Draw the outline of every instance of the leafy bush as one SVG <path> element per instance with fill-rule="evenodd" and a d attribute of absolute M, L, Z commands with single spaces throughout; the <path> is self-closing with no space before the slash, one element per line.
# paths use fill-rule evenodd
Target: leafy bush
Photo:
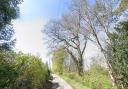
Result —
<path fill-rule="evenodd" d="M 110 81 L 109 75 L 106 69 L 102 67 L 98 64 L 94 62 L 91 66 L 90 70 L 86 71 L 84 76 L 83 79 L 84 82 L 83 83 L 87 85 L 85 86 L 88 86 L 93 89 L 111 89 L 112 87 Z"/>
<path fill-rule="evenodd" d="M 0 88 L 5 89 L 13 89 L 14 85 L 14 83 L 18 77 L 19 76 L 18 72 L 16 68 L 14 59 L 15 53 L 13 52 L 0 52 Z"/>
<path fill-rule="evenodd" d="M 21 53 L 22 54 L 17 54 L 13 52 L 0 52 L 0 89 L 47 89 L 45 88 L 50 77 L 49 74 L 48 69 L 46 65 L 42 63 L 40 58 L 30 55 L 26 55 Z"/>
<path fill-rule="evenodd" d="M 84 84 L 89 87 L 93 89 L 111 89 L 112 86 L 111 86 L 108 76 L 104 75 L 98 73 L 96 74 L 92 72 L 91 72 L 87 74 L 86 74 L 83 79 L 83 84 Z"/>

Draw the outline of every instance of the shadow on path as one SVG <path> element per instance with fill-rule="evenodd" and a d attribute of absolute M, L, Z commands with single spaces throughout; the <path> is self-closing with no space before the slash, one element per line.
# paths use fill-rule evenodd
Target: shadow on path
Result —
<path fill-rule="evenodd" d="M 59 84 L 57 83 L 53 83 L 52 85 L 52 89 L 57 89 L 59 86 Z"/>
<path fill-rule="evenodd" d="M 73 89 L 68 83 L 59 76 L 55 74 L 52 74 L 53 78 L 53 82 L 52 80 L 53 85 L 52 89 Z"/>

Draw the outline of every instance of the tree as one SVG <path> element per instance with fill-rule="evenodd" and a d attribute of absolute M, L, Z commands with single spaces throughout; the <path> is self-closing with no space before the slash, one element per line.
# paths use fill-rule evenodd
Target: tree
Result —
<path fill-rule="evenodd" d="M 88 31 L 90 33 L 89 36 L 88 40 L 89 40 L 97 44 L 99 48 L 103 54 L 104 55 L 107 66 L 108 67 L 110 76 L 113 82 L 112 82 L 114 86 L 114 79 L 112 73 L 112 69 L 110 64 L 107 58 L 106 51 L 106 46 L 110 44 L 110 38 L 109 36 L 111 32 L 111 29 L 112 23 L 116 22 L 118 20 L 118 16 L 115 15 L 114 10 L 116 4 L 115 3 L 120 0 L 95 0 L 97 1 L 93 4 L 92 4 L 87 0 L 72 0 L 73 2 L 73 10 L 77 11 L 79 14 L 79 12 L 82 14 L 80 14 L 84 24 L 84 30 Z"/>
<path fill-rule="evenodd" d="M 10 26 L 8 26 L 0 31 L 0 50 L 11 50 L 15 44 L 16 39 L 12 39 L 14 32 L 13 28 L 10 24 Z"/>
<path fill-rule="evenodd" d="M 83 64 L 83 57 L 87 42 L 89 40 L 97 44 L 99 48 L 103 54 L 105 58 L 106 63 L 109 70 L 109 71 L 112 81 L 114 81 L 114 79 L 112 73 L 112 68 L 107 58 L 106 48 L 108 44 L 109 46 L 111 41 L 110 36 L 112 24 L 116 22 L 118 20 L 118 16 L 115 14 L 114 10 L 117 4 L 116 3 L 120 1 L 118 0 L 94 0 L 97 1 L 93 4 L 90 3 L 89 0 L 72 0 L 71 9 L 70 7 L 69 13 L 62 16 L 61 20 L 57 21 L 52 21 L 54 22 L 49 23 L 46 34 L 52 39 L 51 43 L 55 43 L 57 47 L 59 42 L 60 45 L 64 43 L 68 53 L 69 53 L 76 64 L 78 68 L 79 74 L 82 69 Z M 49 30 L 50 29 L 52 30 Z M 114 83 L 113 84 L 114 86 Z"/>
<path fill-rule="evenodd" d="M 77 67 L 72 58 L 70 54 L 66 52 L 65 53 L 65 57 L 63 65 L 63 71 L 66 72 L 70 73 L 71 72 L 77 72 Z"/>
<path fill-rule="evenodd" d="M 50 40 L 49 42 L 53 43 L 50 45 L 54 45 L 56 47 L 63 45 L 67 52 L 69 53 L 77 67 L 78 74 L 81 75 L 83 74 L 84 66 L 83 61 L 84 63 L 83 57 L 86 47 L 87 42 L 87 38 L 88 32 L 87 31 L 82 30 L 85 28 L 83 27 L 82 26 L 82 20 L 79 13 L 74 12 L 76 11 L 71 11 L 71 13 L 66 14 L 62 16 L 62 18 L 58 21 L 52 21 L 46 26 L 45 31 L 46 35 L 48 36 Z M 84 35 L 83 32 L 83 31 L 84 31 Z"/>
<path fill-rule="evenodd" d="M 15 39 L 12 39 L 12 37 L 14 33 L 13 27 L 11 23 L 12 20 L 17 18 L 19 15 L 19 9 L 18 5 L 23 1 L 21 0 L 0 0 L 0 49 L 5 49 L 10 50 L 13 46 L 15 43 Z"/>
<path fill-rule="evenodd" d="M 122 22 L 116 27 L 115 28 L 116 32 L 113 32 L 110 37 L 111 39 L 111 44 L 112 45 L 108 46 L 108 55 L 109 63 L 111 64 L 113 72 L 113 74 L 116 80 L 116 82 L 119 86 L 119 89 L 121 88 L 123 89 L 127 89 L 128 87 L 128 66 L 127 68 L 128 61 L 128 22 Z"/>

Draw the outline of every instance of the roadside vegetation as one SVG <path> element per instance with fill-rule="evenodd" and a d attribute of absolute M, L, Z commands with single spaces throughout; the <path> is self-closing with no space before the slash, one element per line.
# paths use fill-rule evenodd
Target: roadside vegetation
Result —
<path fill-rule="evenodd" d="M 89 69 L 84 71 L 84 72 L 83 76 L 78 76 L 80 75 L 76 73 L 76 69 L 74 64 L 74 67 L 73 64 L 70 66 L 64 66 L 66 65 L 64 61 L 65 61 L 65 58 L 61 58 L 62 56 L 62 54 L 59 58 L 60 53 L 65 51 L 62 51 L 58 53 L 58 50 L 57 52 L 55 51 L 57 56 L 58 56 L 56 59 L 54 56 L 53 54 L 53 58 L 55 58 L 55 59 L 53 59 L 54 64 L 53 67 L 53 72 L 58 74 L 59 75 L 65 80 L 75 89 L 113 89 L 111 88 L 115 89 L 114 88 L 111 83 L 111 80 L 109 76 L 108 71 L 105 67 L 101 66 L 98 62 L 95 61 L 97 60 L 93 60 L 93 61 Z M 59 66 L 55 64 L 58 64 L 59 63 Z M 59 61 L 61 60 L 61 64 Z M 66 58 L 68 57 L 66 56 L 65 56 Z M 55 66 L 56 70 L 54 68 Z M 61 59 L 59 59 L 60 57 Z"/>
<path fill-rule="evenodd" d="M 74 72 L 68 73 L 70 72 L 66 73 L 64 72 L 61 76 L 68 82 L 71 84 L 74 89 L 110 89 L 114 88 L 112 87 L 110 78 L 108 72 L 107 74 L 107 70 L 104 69 L 106 68 L 103 68 L 97 64 L 95 64 L 90 67 L 92 68 L 87 71 L 85 71 L 84 75 L 82 77 L 77 74 Z"/>
<path fill-rule="evenodd" d="M 16 53 L 12 51 L 2 51 L 4 52 L 0 52 L 0 80 L 1 78 L 0 83 L 0 88 L 3 89 L 47 89 L 48 83 L 49 85 L 50 76 L 48 68 L 44 63 L 42 63 L 41 59 L 38 57 L 33 56 L 29 54 L 17 53 Z"/>

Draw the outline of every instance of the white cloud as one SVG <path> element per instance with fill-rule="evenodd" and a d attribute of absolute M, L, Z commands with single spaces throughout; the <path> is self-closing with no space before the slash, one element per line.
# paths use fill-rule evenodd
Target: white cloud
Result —
<path fill-rule="evenodd" d="M 14 22 L 14 26 L 16 34 L 15 33 L 17 41 L 15 50 L 19 50 L 24 52 L 25 53 L 30 53 L 35 55 L 39 55 L 44 59 L 42 60 L 46 60 L 47 51 L 46 49 L 46 45 L 44 44 L 43 37 L 43 33 L 42 35 L 41 31 L 46 23 L 48 22 L 46 21 L 44 21 L 40 19 L 37 19 L 29 21 L 18 20 Z"/>

